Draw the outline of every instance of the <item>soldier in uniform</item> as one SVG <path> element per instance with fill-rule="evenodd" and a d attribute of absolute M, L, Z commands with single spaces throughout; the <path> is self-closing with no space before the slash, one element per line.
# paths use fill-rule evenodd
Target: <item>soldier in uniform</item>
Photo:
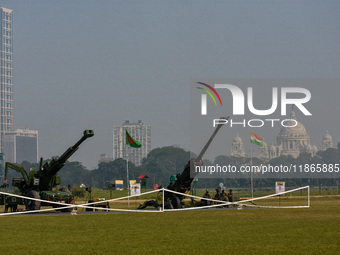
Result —
<path fill-rule="evenodd" d="M 216 193 L 214 197 L 213 198 L 213 199 L 218 200 L 220 199 L 220 192 L 218 188 L 214 190 L 216 191 Z"/>
<path fill-rule="evenodd" d="M 222 193 L 220 195 L 220 200 L 223 201 L 228 201 L 227 194 L 226 192 L 225 194 L 225 190 L 222 190 Z M 227 205 L 226 205 L 222 207 L 227 207 Z"/>
<path fill-rule="evenodd" d="M 211 197 L 208 190 L 207 189 L 203 196 L 203 198 L 209 198 L 210 200 Z"/>
<path fill-rule="evenodd" d="M 233 196 L 232 189 L 230 189 L 227 195 L 228 199 L 229 202 L 233 202 Z"/>
<path fill-rule="evenodd" d="M 203 199 L 202 198 L 201 203 L 205 206 L 206 206 L 210 205 L 211 201 Z M 203 196 L 203 198 L 206 198 L 211 199 L 211 197 L 208 190 L 207 189 Z"/>

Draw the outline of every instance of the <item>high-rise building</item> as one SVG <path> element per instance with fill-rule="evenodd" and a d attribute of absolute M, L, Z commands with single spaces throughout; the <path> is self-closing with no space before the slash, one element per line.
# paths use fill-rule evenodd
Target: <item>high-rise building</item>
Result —
<path fill-rule="evenodd" d="M 137 167 L 140 165 L 143 158 L 145 158 L 151 149 L 151 130 L 150 126 L 144 125 L 140 119 L 137 123 L 131 123 L 127 120 L 121 126 L 117 126 L 113 128 L 113 159 L 122 158 L 134 163 Z M 141 144 L 141 148 L 134 148 L 126 144 L 126 131 L 136 140 Z"/>
<path fill-rule="evenodd" d="M 0 73 L 0 108 L 1 112 L 0 125 L 0 152 L 4 152 L 4 147 L 3 143 L 4 133 L 8 130 L 13 129 L 13 32 L 12 28 L 13 22 L 13 15 L 12 10 L 6 8 L 0 7 Z"/>
<path fill-rule="evenodd" d="M 5 155 L 2 153 L 0 153 L 0 180 L 3 180 L 4 176 L 5 168 Z"/>
<path fill-rule="evenodd" d="M 38 130 L 20 129 L 15 130 L 9 130 L 4 133 L 3 144 L 4 142 L 4 153 L 6 156 L 6 161 L 21 164 L 24 160 L 32 163 L 38 163 Z"/>

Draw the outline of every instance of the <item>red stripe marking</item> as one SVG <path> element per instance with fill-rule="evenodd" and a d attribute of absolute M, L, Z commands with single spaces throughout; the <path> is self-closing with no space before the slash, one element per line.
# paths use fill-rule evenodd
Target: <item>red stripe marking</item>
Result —
<path fill-rule="evenodd" d="M 216 90 L 211 86 L 207 84 L 200 82 L 196 82 L 203 85 L 207 87 L 213 91 L 218 98 L 220 102 L 220 103 L 222 107 L 222 102 L 220 97 Z"/>

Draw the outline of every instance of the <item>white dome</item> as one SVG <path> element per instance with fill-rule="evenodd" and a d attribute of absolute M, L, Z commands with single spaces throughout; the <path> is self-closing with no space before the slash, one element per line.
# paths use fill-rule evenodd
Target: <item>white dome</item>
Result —
<path fill-rule="evenodd" d="M 326 134 L 323 139 L 323 141 L 332 141 L 332 139 L 331 134 L 330 136 L 328 129 L 326 133 Z"/>
<path fill-rule="evenodd" d="M 279 134 L 280 137 L 292 137 L 296 138 L 301 137 L 299 138 L 309 137 L 305 128 L 301 123 L 296 120 L 296 118 L 294 111 L 292 111 L 291 115 L 291 119 L 294 119 L 289 121 L 284 122 L 286 126 L 294 126 L 294 127 L 282 127 Z M 294 125 L 296 124 L 297 121 L 297 125 L 295 126 Z"/>
<path fill-rule="evenodd" d="M 242 139 L 239 137 L 238 132 L 236 136 L 233 140 L 233 142 L 236 143 L 242 143 Z"/>

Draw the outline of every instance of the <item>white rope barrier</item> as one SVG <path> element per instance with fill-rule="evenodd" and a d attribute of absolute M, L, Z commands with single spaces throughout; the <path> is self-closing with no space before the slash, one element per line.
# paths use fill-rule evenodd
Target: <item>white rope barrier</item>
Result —
<path fill-rule="evenodd" d="M 176 194 L 181 195 L 188 197 L 199 199 L 204 199 L 206 201 L 216 202 L 226 204 L 232 204 L 232 202 L 223 201 L 221 200 L 217 200 L 206 198 L 196 196 L 184 193 L 182 193 L 166 189 L 163 190 L 166 191 Z"/>
<path fill-rule="evenodd" d="M 205 209 L 224 206 L 227 205 L 240 205 L 250 207 L 265 208 L 269 208 L 273 209 L 278 208 L 308 208 L 310 207 L 309 198 L 309 186 L 304 186 L 295 189 L 284 192 L 277 194 L 273 194 L 261 197 L 245 200 L 240 201 L 230 202 L 199 197 L 187 194 L 180 193 L 175 191 L 165 189 L 165 191 L 167 191 L 176 194 L 194 198 L 203 199 L 206 201 L 216 202 L 221 204 L 215 205 L 204 206 L 198 207 L 183 208 L 171 209 L 164 209 L 164 211 L 181 211 L 192 210 Z M 288 193 L 294 192 L 300 190 L 308 188 L 308 205 L 306 206 L 268 206 L 248 205 L 250 204 L 244 205 L 244 203 L 245 203 L 268 198 L 277 196 Z"/>
<path fill-rule="evenodd" d="M 61 207 L 57 207 L 53 208 L 36 210 L 30 210 L 26 211 L 14 212 L 0 213 L 0 216 L 7 216 L 19 214 L 36 213 L 52 211 L 58 210 L 62 210 L 70 208 L 76 208 L 78 207 L 87 209 L 85 208 L 96 210 L 100 209 L 108 211 L 112 211 L 133 212 L 159 212 L 159 210 L 146 210 L 146 211 L 134 209 L 121 209 L 109 208 L 90 206 L 88 205 L 94 205 L 108 202 L 112 202 L 129 198 L 138 197 L 142 195 L 150 194 L 153 193 L 161 191 L 159 190 L 153 190 L 155 191 L 151 191 L 143 193 L 139 195 L 132 195 L 113 199 L 96 201 L 90 203 L 78 204 L 67 204 L 60 202 L 43 200 L 41 199 L 29 197 L 24 196 L 5 192 L 0 191 L 0 194 L 6 195 L 7 196 L 20 198 L 28 200 L 32 200 L 51 204 L 62 205 Z"/>
<path fill-rule="evenodd" d="M 0 213 L 0 216 L 6 216 L 23 214 L 32 213 L 36 213 L 52 211 L 57 210 L 62 210 L 70 208 L 76 209 L 77 207 L 82 208 L 96 210 L 100 209 L 105 211 L 136 212 L 155 212 L 174 211 L 178 211 L 199 210 L 232 205 L 251 207 L 258 208 L 268 208 L 272 209 L 277 208 L 310 208 L 309 186 L 305 186 L 277 194 L 273 194 L 261 197 L 255 198 L 239 201 L 232 202 L 217 200 L 209 198 L 205 198 L 188 194 L 178 192 L 170 190 L 164 188 L 143 193 L 137 195 L 133 195 L 117 198 L 107 200 L 103 200 L 95 201 L 90 203 L 78 204 L 67 204 L 60 202 L 41 200 L 43 199 L 34 198 L 0 191 L 0 193 L 7 196 L 21 198 L 27 200 L 32 200 L 50 204 L 55 205 L 59 205 L 60 207 L 46 209 L 15 212 Z M 96 204 L 115 202 L 115 201 L 138 197 L 149 194 L 155 193 L 158 192 L 163 192 L 163 203 L 159 210 L 155 209 L 150 210 L 128 209 L 122 209 L 99 207 L 95 207 Z M 303 189 L 307 189 L 308 193 L 308 205 L 304 206 L 262 206 L 258 205 L 244 204 L 245 203 L 268 198 L 297 191 Z M 168 192 L 190 198 L 199 199 L 212 202 L 217 204 L 202 206 L 185 208 L 169 209 L 164 208 L 166 200 L 164 200 L 165 192 Z"/>
<path fill-rule="evenodd" d="M 308 205 L 304 206 L 267 206 L 251 205 L 250 204 L 245 206 L 250 207 L 258 208 L 269 209 L 290 209 L 305 208 L 309 208 L 309 206 Z"/>
<path fill-rule="evenodd" d="M 254 201 L 267 198 L 276 196 L 284 194 L 293 192 L 303 189 L 309 188 L 309 186 L 305 186 L 301 187 L 291 190 L 284 192 L 282 192 L 277 194 L 273 194 L 261 197 L 249 199 L 247 200 L 238 201 L 243 203 L 246 202 Z M 309 196 L 309 189 L 308 191 L 308 198 Z"/>

